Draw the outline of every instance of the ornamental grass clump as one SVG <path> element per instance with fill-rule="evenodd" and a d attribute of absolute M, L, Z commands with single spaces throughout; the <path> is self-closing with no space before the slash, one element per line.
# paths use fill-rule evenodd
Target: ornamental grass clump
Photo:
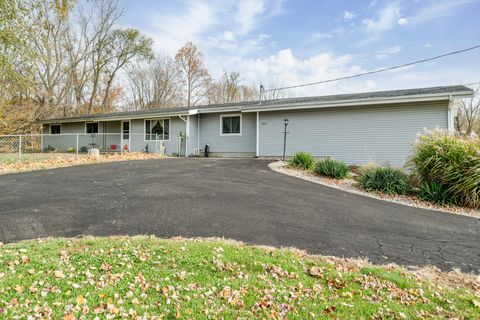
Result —
<path fill-rule="evenodd" d="M 315 161 L 313 157 L 309 154 L 304 152 L 296 152 L 289 160 L 289 165 L 298 168 L 300 168 L 308 170 L 312 169 L 314 167 Z"/>
<path fill-rule="evenodd" d="M 403 171 L 388 166 L 386 167 L 368 167 L 361 170 L 359 177 L 359 182 L 362 188 L 368 191 L 379 191 L 384 193 L 393 195 L 409 193 L 411 189 L 408 180 L 408 176 Z"/>
<path fill-rule="evenodd" d="M 330 158 L 326 158 L 317 162 L 315 166 L 315 171 L 317 174 L 337 179 L 343 179 L 347 178 L 348 174 L 348 166 L 343 162 Z"/>
<path fill-rule="evenodd" d="M 413 154 L 409 161 L 409 164 L 415 173 L 419 175 L 426 188 L 426 184 L 430 184 L 429 189 L 434 184 L 442 186 L 437 188 L 436 193 L 442 192 L 443 201 L 461 206 L 476 208 L 480 208 L 480 139 L 474 136 L 470 137 L 463 137 L 439 130 L 431 132 L 427 132 L 418 137 L 414 145 Z M 425 195 L 427 192 L 421 190 L 420 196 Z"/>

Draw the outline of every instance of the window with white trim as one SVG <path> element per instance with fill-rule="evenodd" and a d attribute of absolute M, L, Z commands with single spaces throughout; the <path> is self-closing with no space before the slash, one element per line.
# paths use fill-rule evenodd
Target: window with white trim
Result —
<path fill-rule="evenodd" d="M 61 134 L 61 125 L 50 125 L 50 134 Z"/>
<path fill-rule="evenodd" d="M 240 135 L 241 133 L 241 115 L 221 115 L 221 134 L 224 135 Z"/>
<path fill-rule="evenodd" d="M 98 123 L 86 123 L 86 127 L 85 132 L 88 134 L 98 134 L 99 130 L 99 128 Z"/>
<path fill-rule="evenodd" d="M 170 119 L 148 119 L 150 120 L 145 120 L 145 140 L 170 140 L 169 132 L 170 126 Z"/>

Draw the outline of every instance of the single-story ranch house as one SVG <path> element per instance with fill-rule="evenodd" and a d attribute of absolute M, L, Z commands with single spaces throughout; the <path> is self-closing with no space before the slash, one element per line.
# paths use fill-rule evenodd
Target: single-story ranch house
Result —
<path fill-rule="evenodd" d="M 456 111 L 459 99 L 471 96 L 473 91 L 462 85 L 413 89 L 282 99 L 201 106 L 88 115 L 53 119 L 42 121 L 45 136 L 42 142 L 44 146 L 59 140 L 61 135 L 83 134 L 81 145 L 88 144 L 89 136 L 104 135 L 104 145 L 105 149 L 157 152 L 159 143 L 168 154 L 196 155 L 202 155 L 208 143 L 211 157 L 278 157 L 283 154 L 284 136 L 284 120 L 288 119 L 286 146 L 286 154 L 291 155 L 298 151 L 305 151 L 317 157 L 331 157 L 352 164 L 360 164 L 368 162 L 387 163 L 397 166 L 403 165 L 408 157 L 417 134 L 426 129 L 442 128 L 453 130 Z"/>

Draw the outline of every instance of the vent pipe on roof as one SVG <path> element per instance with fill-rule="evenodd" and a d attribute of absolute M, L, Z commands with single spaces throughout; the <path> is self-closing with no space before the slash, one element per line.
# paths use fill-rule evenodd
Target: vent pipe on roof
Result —
<path fill-rule="evenodd" d="M 261 104 L 264 98 L 264 96 L 265 90 L 263 84 L 260 84 L 259 95 L 259 104 Z"/>

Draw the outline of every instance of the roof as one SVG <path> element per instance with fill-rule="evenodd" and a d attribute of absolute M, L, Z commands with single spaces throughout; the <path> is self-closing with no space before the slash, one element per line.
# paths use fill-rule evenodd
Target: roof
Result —
<path fill-rule="evenodd" d="M 473 90 L 462 85 L 456 85 L 454 86 L 442 86 L 423 88 L 355 93 L 305 97 L 288 98 L 268 100 L 260 102 L 254 101 L 220 104 L 202 105 L 191 108 L 185 107 L 156 109 L 146 110 L 119 112 L 103 114 L 83 115 L 69 117 L 46 119 L 39 123 L 93 121 L 110 120 L 134 118 L 141 118 L 145 116 L 162 116 L 185 115 L 199 113 L 236 111 L 248 112 L 257 111 L 265 111 L 281 109 L 284 110 L 300 108 L 304 107 L 308 105 L 315 107 L 352 106 L 395 102 L 445 100 L 453 96 L 458 97 L 472 96 Z"/>

